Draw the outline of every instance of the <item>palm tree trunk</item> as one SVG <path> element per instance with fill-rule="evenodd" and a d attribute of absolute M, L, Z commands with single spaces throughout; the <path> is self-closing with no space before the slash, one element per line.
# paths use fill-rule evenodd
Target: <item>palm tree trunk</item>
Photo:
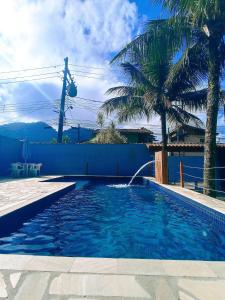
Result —
<path fill-rule="evenodd" d="M 167 150 L 167 133 L 166 118 L 166 113 L 164 109 L 161 113 L 161 125 L 162 141 L 162 150 L 165 151 Z"/>
<path fill-rule="evenodd" d="M 209 75 L 208 82 L 207 108 L 206 114 L 207 118 L 206 125 L 205 137 L 204 158 L 204 193 L 211 196 L 215 196 L 215 192 L 216 186 L 215 181 L 216 169 L 215 171 L 216 161 L 216 139 L 217 121 L 218 111 L 220 92 L 220 66 L 219 59 L 218 50 L 220 39 L 217 37 L 209 37 L 209 54 L 208 71 Z"/>

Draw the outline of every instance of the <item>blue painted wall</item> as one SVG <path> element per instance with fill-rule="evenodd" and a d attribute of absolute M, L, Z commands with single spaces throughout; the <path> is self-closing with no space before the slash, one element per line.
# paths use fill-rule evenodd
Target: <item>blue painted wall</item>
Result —
<path fill-rule="evenodd" d="M 202 180 L 201 179 L 190 177 L 193 176 L 203 178 L 203 170 L 201 169 L 189 168 L 190 167 L 194 167 L 203 168 L 203 164 L 204 158 L 201 156 L 180 156 L 182 157 L 174 156 L 170 156 L 168 160 L 169 177 L 169 181 L 170 183 L 179 182 L 180 179 L 179 175 L 180 161 L 182 161 L 184 165 L 184 173 L 189 174 L 184 176 L 185 181 L 188 182 L 193 182 L 197 181 L 201 182 Z"/>
<path fill-rule="evenodd" d="M 30 161 L 43 163 L 42 174 L 63 174 L 67 175 L 71 174 L 94 175 L 114 175 L 129 176 L 134 174 L 140 166 L 153 158 L 146 146 L 141 144 L 110 144 L 105 145 L 91 144 L 30 144 L 30 148 L 31 156 Z M 145 175 L 150 175 L 150 168 L 148 167 L 140 174 Z"/>
<path fill-rule="evenodd" d="M 10 173 L 10 167 L 11 163 L 16 162 L 22 161 L 22 142 L 21 142 L 18 140 L 13 139 L 1 136 L 0 137 L 0 176 L 8 176 Z"/>

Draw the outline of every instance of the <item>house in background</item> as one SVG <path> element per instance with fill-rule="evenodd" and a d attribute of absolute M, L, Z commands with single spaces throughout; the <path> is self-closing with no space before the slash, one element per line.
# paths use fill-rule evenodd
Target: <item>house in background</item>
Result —
<path fill-rule="evenodd" d="M 127 142 L 130 143 L 151 143 L 155 141 L 156 140 L 154 135 L 152 131 L 143 127 L 139 129 L 117 129 L 121 135 L 127 138 Z"/>
<path fill-rule="evenodd" d="M 185 149 L 185 145 L 200 145 L 204 144 L 205 133 L 205 129 L 200 127 L 197 127 L 189 125 L 179 125 L 170 132 L 169 131 L 168 138 L 168 143 L 173 144 L 177 144 L 184 145 L 184 149 Z M 205 154 L 202 152 L 190 152 L 181 151 L 177 152 L 171 152 L 170 155 L 173 156 L 202 156 Z"/>
<path fill-rule="evenodd" d="M 153 143 L 156 139 L 154 133 L 150 130 L 147 129 L 143 127 L 142 128 L 136 129 L 125 129 L 117 128 L 116 130 L 123 136 L 127 139 L 127 143 L 131 144 L 134 143 Z M 99 129 L 97 130 L 95 130 L 95 135 L 101 130 Z"/>
<path fill-rule="evenodd" d="M 189 125 L 182 125 L 178 126 L 170 132 L 169 133 L 168 138 L 169 136 L 168 142 L 171 143 L 176 143 L 195 144 L 202 144 L 204 143 L 205 129 L 200 127 L 197 127 Z"/>

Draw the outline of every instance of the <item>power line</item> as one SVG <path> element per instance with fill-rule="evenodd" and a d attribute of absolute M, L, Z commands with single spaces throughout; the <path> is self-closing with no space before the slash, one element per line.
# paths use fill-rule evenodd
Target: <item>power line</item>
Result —
<path fill-rule="evenodd" d="M 70 66 L 81 67 L 81 68 L 94 69 L 106 70 L 108 66 L 108 65 L 105 67 L 101 67 L 89 66 L 73 64 L 69 64 Z M 113 68 L 109 68 L 112 70 L 117 70 L 115 67 Z"/>
<path fill-rule="evenodd" d="M 102 80 L 103 78 L 98 77 L 94 77 L 90 76 L 82 75 L 76 73 L 72 73 L 73 76 L 82 77 L 86 78 L 95 79 Z"/>
<path fill-rule="evenodd" d="M 76 98 L 83 100 L 87 100 L 87 101 L 99 103 L 103 104 L 104 102 L 105 101 L 101 101 L 93 99 L 88 98 L 80 97 L 77 96 Z"/>
<path fill-rule="evenodd" d="M 80 70 L 71 70 L 71 72 L 76 72 L 74 73 L 78 72 L 76 73 L 90 74 L 103 76 L 105 74 L 103 73 L 99 73 L 91 72 Z"/>
<path fill-rule="evenodd" d="M 42 73 L 36 74 L 27 75 L 14 77 L 2 78 L 0 78 L 0 80 L 16 80 L 18 78 L 27 78 L 39 76 L 42 76 L 54 74 L 59 74 L 59 71 L 55 71 L 55 72 Z"/>
<path fill-rule="evenodd" d="M 48 79 L 53 78 L 59 78 L 59 76 L 49 76 L 47 77 L 39 78 L 35 78 L 28 80 L 11 81 L 5 82 L 0 82 L 0 85 L 7 84 L 13 84 L 26 82 L 30 82 L 35 81 Z"/>
<path fill-rule="evenodd" d="M 62 66 L 64 66 L 62 64 L 60 65 L 56 65 L 48 66 L 33 68 L 24 69 L 16 70 L 6 71 L 0 72 L 0 74 L 13 73 L 17 73 L 27 71 L 40 70 L 42 69 L 55 68 Z"/>

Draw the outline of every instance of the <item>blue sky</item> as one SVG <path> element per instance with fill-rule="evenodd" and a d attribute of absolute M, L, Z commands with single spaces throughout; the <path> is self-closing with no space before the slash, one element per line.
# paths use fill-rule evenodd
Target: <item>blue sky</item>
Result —
<path fill-rule="evenodd" d="M 0 84 L 0 124 L 16 121 L 44 121 L 56 126 L 57 120 L 57 115 L 54 111 L 61 94 L 63 61 L 64 57 L 68 56 L 70 63 L 75 65 L 70 67 L 78 86 L 78 96 L 82 98 L 88 98 L 102 101 L 106 100 L 105 91 L 110 87 L 120 84 L 115 72 L 108 66 L 113 54 L 117 52 L 136 35 L 141 32 L 146 21 L 150 18 L 158 18 L 162 13 L 160 7 L 153 5 L 151 0 L 58 0 L 9 0 L 1 2 L 0 18 L 0 83 L 31 79 L 36 79 L 40 77 L 46 79 L 20 83 Z M 68 110 L 66 115 L 70 124 L 93 125 L 96 119 L 96 115 L 99 105 L 98 103 L 90 102 L 77 98 L 74 102 L 72 111 Z M 11 73 L 1 73 L 1 72 L 42 67 L 60 65 L 54 68 L 41 69 Z M 132 127 L 139 127 L 146 124 L 146 120 L 140 120 L 132 123 Z M 157 118 L 149 122 L 153 124 L 159 124 Z M 130 123 L 124 126 L 130 127 Z"/>
<path fill-rule="evenodd" d="M 157 18 L 162 15 L 162 10 L 160 6 L 152 3 L 154 2 L 150 0 L 134 0 L 134 1 L 138 8 L 138 12 L 140 16 L 146 15 L 149 19 L 153 19 Z"/>
<path fill-rule="evenodd" d="M 158 17 L 159 9 L 154 7 L 149 0 L 113 0 L 66 0 L 38 0 L 34 1 L 28 0 L 9 0 L 1 3 L 0 20 L 0 70 L 4 71 L 37 68 L 45 66 L 62 65 L 58 67 L 11 73 L 0 73 L 1 83 L 9 81 L 33 79 L 58 75 L 52 72 L 58 71 L 62 75 L 61 71 L 64 57 L 69 56 L 69 62 L 77 66 L 70 66 L 78 86 L 78 97 L 87 98 L 105 101 L 105 92 L 109 87 L 120 84 L 115 72 L 109 68 L 109 62 L 113 55 L 117 52 L 138 33 L 140 33 L 148 17 Z M 53 112 L 56 99 L 60 98 L 62 82 L 60 78 L 55 77 L 42 80 L 34 80 L 30 82 L 0 85 L 0 124 L 15 121 L 24 121 L 29 122 L 41 120 L 55 126 L 57 120 L 57 114 Z M 88 124 L 95 123 L 96 115 L 99 104 L 79 99 L 76 99 L 73 110 L 67 112 L 68 122 Z M 146 123 L 145 119 L 140 121 Z"/>

